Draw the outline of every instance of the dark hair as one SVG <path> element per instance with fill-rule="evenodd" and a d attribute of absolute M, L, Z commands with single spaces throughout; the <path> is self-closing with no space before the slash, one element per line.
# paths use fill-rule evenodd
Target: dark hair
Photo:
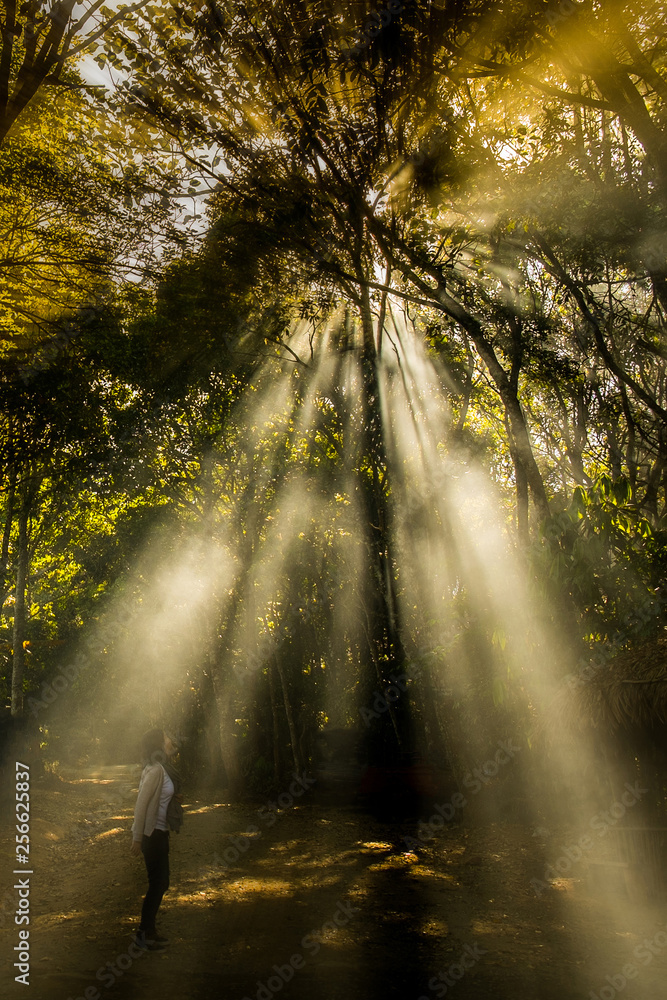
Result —
<path fill-rule="evenodd" d="M 163 763 L 166 758 L 164 750 L 164 731 L 157 727 L 146 732 L 142 737 L 141 744 L 142 762 L 145 764 L 158 762 Z"/>

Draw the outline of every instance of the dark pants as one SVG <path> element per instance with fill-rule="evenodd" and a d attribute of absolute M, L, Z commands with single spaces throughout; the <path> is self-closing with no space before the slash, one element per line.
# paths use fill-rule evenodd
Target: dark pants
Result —
<path fill-rule="evenodd" d="M 169 886 L 169 832 L 155 829 L 151 836 L 142 836 L 142 852 L 144 856 L 150 886 L 143 902 L 140 929 L 149 935 L 156 932 L 155 919 L 164 894 Z"/>

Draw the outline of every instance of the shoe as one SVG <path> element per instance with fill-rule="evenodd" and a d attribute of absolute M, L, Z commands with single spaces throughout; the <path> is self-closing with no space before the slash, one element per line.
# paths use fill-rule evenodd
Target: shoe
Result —
<path fill-rule="evenodd" d="M 134 935 L 133 940 L 136 945 L 143 950 L 148 951 L 161 951 L 165 949 L 167 943 L 166 939 L 156 935 L 147 936 L 144 931 L 138 930 Z"/>

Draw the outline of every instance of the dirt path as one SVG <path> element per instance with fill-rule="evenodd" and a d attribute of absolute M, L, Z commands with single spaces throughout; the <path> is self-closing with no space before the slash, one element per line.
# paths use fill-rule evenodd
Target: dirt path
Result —
<path fill-rule="evenodd" d="M 172 885 L 164 900 L 161 929 L 172 940 L 167 952 L 136 955 L 131 940 L 146 883 L 143 861 L 129 856 L 129 832 L 138 776 L 136 767 L 66 770 L 62 779 L 32 786 L 30 982 L 27 987 L 13 981 L 16 943 L 13 834 L 3 809 L 0 952 L 2 997 L 38 1000 L 170 998 L 271 1000 L 273 996 L 302 1000 L 414 1000 L 441 997 L 506 1000 L 591 1000 L 591 992 L 602 1000 L 655 1000 L 663 995 L 667 960 L 666 905 L 634 906 L 620 891 L 611 897 L 611 911 L 589 888 L 583 864 L 538 898 L 529 880 L 543 877 L 545 857 L 557 857 L 567 832 L 544 844 L 520 827 L 495 825 L 476 831 L 446 829 L 418 856 L 405 852 L 398 832 L 348 807 L 330 805 L 309 790 L 279 813 L 260 803 L 232 807 L 223 801 L 190 800 L 183 832 L 171 837 Z"/>

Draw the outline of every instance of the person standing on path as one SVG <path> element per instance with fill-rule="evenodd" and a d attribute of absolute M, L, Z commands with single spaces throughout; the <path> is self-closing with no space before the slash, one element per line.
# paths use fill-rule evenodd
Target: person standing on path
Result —
<path fill-rule="evenodd" d="M 147 871 L 149 886 L 143 902 L 140 927 L 135 935 L 135 942 L 141 947 L 148 950 L 163 949 L 169 941 L 156 931 L 156 917 L 165 892 L 169 886 L 169 825 L 178 832 L 182 816 L 177 773 L 166 763 L 177 751 L 177 747 L 161 729 L 152 729 L 145 734 L 142 740 L 143 767 L 134 814 L 131 853 L 135 856 L 143 853 Z"/>

